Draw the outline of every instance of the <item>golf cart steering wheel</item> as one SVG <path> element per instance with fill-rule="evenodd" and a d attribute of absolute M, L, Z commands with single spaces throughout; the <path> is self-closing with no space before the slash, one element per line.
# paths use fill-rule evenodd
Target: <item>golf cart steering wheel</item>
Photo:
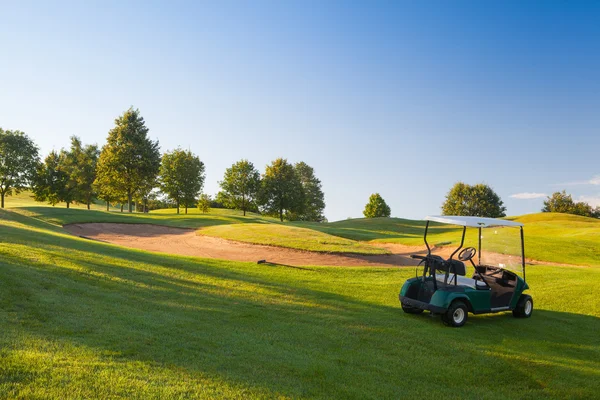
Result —
<path fill-rule="evenodd" d="M 458 258 L 461 261 L 468 261 L 472 259 L 476 254 L 476 249 L 473 247 L 468 247 L 464 249 L 459 253 Z"/>

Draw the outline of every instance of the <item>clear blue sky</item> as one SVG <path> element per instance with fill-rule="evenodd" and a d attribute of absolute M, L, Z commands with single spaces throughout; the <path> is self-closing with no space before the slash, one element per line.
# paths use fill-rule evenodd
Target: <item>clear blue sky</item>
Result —
<path fill-rule="evenodd" d="M 181 146 L 198 154 L 207 166 L 206 193 L 215 194 L 225 168 L 241 158 L 248 158 L 260 169 L 277 157 L 309 163 L 322 181 L 327 203 L 326 216 L 331 220 L 359 217 L 370 193 L 380 192 L 391 207 L 393 216 L 418 218 L 439 212 L 445 194 L 456 181 L 488 183 L 501 195 L 511 215 L 539 211 L 543 198 L 524 199 L 512 197 L 535 197 L 565 188 L 577 198 L 600 204 L 600 127 L 600 2 L 576 1 L 383 1 L 367 2 L 335 1 L 195 2 L 2 2 L 0 9 L 0 127 L 25 131 L 39 144 L 43 154 L 67 146 L 71 134 L 102 146 L 115 117 L 132 105 L 142 111 L 153 138 L 159 140 L 163 152 Z"/>

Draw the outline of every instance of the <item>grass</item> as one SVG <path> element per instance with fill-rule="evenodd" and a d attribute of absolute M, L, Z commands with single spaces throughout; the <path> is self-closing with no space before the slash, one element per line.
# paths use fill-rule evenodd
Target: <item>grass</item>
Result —
<path fill-rule="evenodd" d="M 401 283 L 415 272 L 411 269 L 371 269 L 315 268 L 303 270 L 244 263 L 170 256 L 127 249 L 65 235 L 61 228 L 44 222 L 57 216 L 46 216 L 43 207 L 36 218 L 10 211 L 0 211 L 0 398 L 299 398 L 411 398 L 428 397 L 494 399 L 499 398 L 594 398 L 600 389 L 600 306 L 592 289 L 600 284 L 600 268 L 532 266 L 527 275 L 537 310 L 530 320 L 516 320 L 509 314 L 470 317 L 469 323 L 461 329 L 444 328 L 437 318 L 402 314 L 396 297 Z"/>
<path fill-rule="evenodd" d="M 200 229 L 202 234 L 251 243 L 323 252 L 345 252 L 363 254 L 381 254 L 387 251 L 371 244 L 376 243 L 398 243 L 408 245 L 422 245 L 425 222 L 398 218 L 353 219 L 327 223 L 287 222 L 282 224 L 276 219 L 251 213 L 244 217 L 240 211 L 217 209 L 211 209 L 210 213 L 204 214 L 195 209 L 188 209 L 188 215 L 175 213 L 175 209 L 153 211 L 149 214 L 91 211 L 74 208 L 40 206 L 24 193 L 9 201 L 20 200 L 16 204 L 7 201 L 7 205 L 22 204 L 13 211 L 58 225 L 90 222 L 145 223 Z M 510 218 L 525 223 L 526 253 L 527 258 L 555 263 L 591 266 L 600 266 L 600 220 L 566 214 L 540 213 Z M 449 225 L 432 224 L 429 233 L 430 244 L 446 243 L 457 245 L 460 239 L 460 230 Z M 497 243 L 487 250 L 517 254 L 519 250 L 518 235 L 510 228 L 498 232 L 500 236 L 508 237 L 509 229 L 513 243 Z M 466 245 L 477 246 L 477 231 L 469 228 Z"/>
<path fill-rule="evenodd" d="M 250 243 L 284 247 L 317 252 L 335 252 L 361 254 L 388 254 L 387 250 L 361 242 L 327 234 L 311 229 L 280 224 L 251 223 L 247 224 L 220 225 L 204 228 L 198 231 L 199 234 Z"/>

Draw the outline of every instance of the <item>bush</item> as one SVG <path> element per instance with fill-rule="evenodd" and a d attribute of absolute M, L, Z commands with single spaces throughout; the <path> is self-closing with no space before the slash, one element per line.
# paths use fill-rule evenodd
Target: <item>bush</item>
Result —
<path fill-rule="evenodd" d="M 369 201 L 366 205 L 363 213 L 366 218 L 385 217 L 390 217 L 391 213 L 391 209 L 380 195 L 379 193 L 375 193 L 369 197 Z"/>

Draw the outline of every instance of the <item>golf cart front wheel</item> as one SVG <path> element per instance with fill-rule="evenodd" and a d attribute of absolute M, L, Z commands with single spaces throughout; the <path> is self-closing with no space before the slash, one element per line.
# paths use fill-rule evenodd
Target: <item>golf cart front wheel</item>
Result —
<path fill-rule="evenodd" d="M 419 314 L 423 313 L 423 310 L 418 308 L 416 308 L 406 305 L 402 303 L 401 305 L 404 312 L 410 314 Z"/>
<path fill-rule="evenodd" d="M 533 311 L 533 300 L 531 296 L 527 295 L 522 295 L 518 302 L 516 307 L 513 311 L 513 316 L 519 318 L 529 318 Z"/>
<path fill-rule="evenodd" d="M 447 326 L 454 327 L 462 327 L 466 323 L 468 316 L 468 307 L 464 302 L 460 301 L 454 301 L 447 310 L 442 316 L 442 320 Z"/>

